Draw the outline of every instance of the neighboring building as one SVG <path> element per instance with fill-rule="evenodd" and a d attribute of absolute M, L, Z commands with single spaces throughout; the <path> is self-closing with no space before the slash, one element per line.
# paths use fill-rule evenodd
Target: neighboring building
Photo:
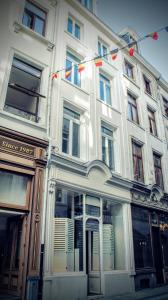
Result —
<path fill-rule="evenodd" d="M 112 32 L 96 15 L 96 0 L 35 0 L 18 1 L 7 0 L 0 11 L 0 32 L 2 39 L 0 73 L 0 194 L 0 292 L 18 295 L 22 299 L 59 299 L 83 300 L 92 295 L 110 296 L 129 293 L 142 288 L 166 284 L 168 279 L 168 263 L 166 255 L 168 248 L 168 204 L 167 133 L 168 85 L 161 76 L 140 54 L 139 44 L 134 46 L 135 52 L 133 57 L 129 56 L 128 47 L 118 52 L 116 61 L 108 54 L 110 50 L 135 42 L 139 38 L 131 28 L 126 28 L 118 35 Z M 103 57 L 103 65 L 98 68 L 93 61 L 85 64 L 85 70 L 79 74 L 77 66 L 82 60 L 89 60 L 99 55 Z M 59 72 L 58 77 L 52 80 L 50 75 L 63 68 L 67 69 Z"/>

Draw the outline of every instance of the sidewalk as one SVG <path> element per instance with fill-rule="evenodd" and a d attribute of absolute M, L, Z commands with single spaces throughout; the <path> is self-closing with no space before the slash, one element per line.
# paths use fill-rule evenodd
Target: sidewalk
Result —
<path fill-rule="evenodd" d="M 115 296 L 109 297 L 99 298 L 102 300 L 149 300 L 158 300 L 163 298 L 164 300 L 168 300 L 168 286 L 161 287 L 149 289 L 146 289 L 132 293 L 133 294 L 128 294 L 119 296 Z"/>

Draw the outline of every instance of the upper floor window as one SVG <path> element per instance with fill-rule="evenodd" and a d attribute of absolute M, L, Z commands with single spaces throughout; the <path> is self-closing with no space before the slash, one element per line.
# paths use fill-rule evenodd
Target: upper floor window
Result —
<path fill-rule="evenodd" d="M 168 100 L 163 97 L 162 96 L 163 101 L 164 113 L 167 118 L 168 116 Z"/>
<path fill-rule="evenodd" d="M 102 141 L 102 161 L 106 163 L 109 167 L 110 169 L 114 170 L 114 144 L 113 131 L 108 128 L 104 126 L 101 127 Z"/>
<path fill-rule="evenodd" d="M 138 125 L 139 123 L 138 112 L 137 107 L 136 98 L 134 97 L 129 93 L 128 94 L 128 119 L 130 120 L 137 123 Z"/>
<path fill-rule="evenodd" d="M 80 114 L 68 108 L 64 107 L 63 119 L 62 138 L 62 152 L 66 153 L 73 156 L 79 157 L 80 155 Z"/>
<path fill-rule="evenodd" d="M 149 127 L 150 133 L 156 136 L 157 136 L 157 130 L 155 118 L 155 112 L 153 111 L 149 108 L 148 109 L 148 113 Z"/>
<path fill-rule="evenodd" d="M 108 60 L 108 55 L 107 57 L 108 49 L 107 47 L 103 42 L 99 41 L 98 41 L 98 53 L 100 57 L 101 55 L 104 59 Z"/>
<path fill-rule="evenodd" d="M 69 33 L 70 33 L 75 37 L 78 39 L 80 39 L 81 34 L 81 30 L 80 26 L 73 17 L 69 16 L 68 19 L 67 29 Z"/>
<path fill-rule="evenodd" d="M 110 80 L 106 77 L 104 75 L 100 74 L 99 77 L 100 75 L 100 99 L 106 103 L 107 104 L 111 105 L 111 93 Z"/>
<path fill-rule="evenodd" d="M 144 182 L 143 166 L 142 153 L 142 145 L 139 144 L 134 141 L 132 141 L 132 149 L 133 161 L 133 165 L 134 179 L 140 182 Z"/>
<path fill-rule="evenodd" d="M 93 11 L 93 0 L 78 0 L 81 4 L 91 11 Z"/>
<path fill-rule="evenodd" d="M 78 71 L 78 66 L 76 66 L 80 63 L 80 59 L 78 58 L 70 52 L 68 51 L 67 50 L 66 57 L 66 71 L 69 71 L 70 69 L 70 72 L 68 76 L 66 76 L 66 79 L 73 83 L 74 84 L 78 86 L 81 86 L 81 75 Z"/>
<path fill-rule="evenodd" d="M 27 1 L 26 2 L 24 10 L 23 18 L 22 23 L 26 26 L 38 33 L 44 36 L 45 34 L 46 16 L 46 12 L 36 5 L 31 2 Z"/>
<path fill-rule="evenodd" d="M 39 69 L 19 59 L 15 58 L 13 60 L 9 81 L 4 109 L 15 114 L 36 122 L 38 122 L 39 117 L 38 115 L 39 101 L 40 97 L 46 98 L 43 95 L 39 94 L 40 87 L 41 75 L 42 71 Z"/>
<path fill-rule="evenodd" d="M 155 180 L 156 184 L 162 187 L 163 189 L 163 178 L 162 173 L 161 160 L 161 156 L 155 153 L 153 153 L 154 168 L 155 176 Z"/>
<path fill-rule="evenodd" d="M 144 75 L 143 77 L 144 81 L 145 91 L 150 95 L 152 95 L 151 90 L 151 83 L 149 79 Z"/>
<path fill-rule="evenodd" d="M 126 75 L 130 78 L 133 79 L 134 79 L 134 76 L 133 65 L 131 64 L 126 60 L 125 61 L 125 67 L 124 65 L 125 69 L 126 70 L 124 70 Z"/>

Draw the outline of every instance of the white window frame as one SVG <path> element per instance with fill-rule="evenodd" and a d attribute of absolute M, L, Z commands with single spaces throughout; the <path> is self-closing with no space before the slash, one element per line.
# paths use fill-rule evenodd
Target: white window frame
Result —
<path fill-rule="evenodd" d="M 135 81 L 135 74 L 134 65 L 131 63 L 125 58 L 124 61 L 124 74 L 130 79 Z M 127 75 L 127 73 L 126 69 L 127 71 L 126 65 L 130 66 L 131 68 L 129 69 L 133 71 L 130 72 L 132 73 L 130 77 L 129 75 L 129 71 Z"/>
<path fill-rule="evenodd" d="M 100 72 L 99 75 L 99 97 L 102 102 L 108 105 L 112 106 L 112 102 L 111 91 L 111 82 L 110 78 L 105 75 L 104 74 Z M 110 89 L 110 103 L 107 102 L 106 86 L 107 83 Z M 100 81 L 103 81 L 103 87 L 104 95 L 104 99 L 101 99 L 100 86 Z"/>
<path fill-rule="evenodd" d="M 63 114 L 62 131 L 62 147 L 63 145 L 63 131 L 64 119 L 70 120 L 69 121 L 69 131 L 68 148 L 68 152 L 63 152 L 63 146 L 62 149 L 62 153 L 66 155 L 72 156 L 76 158 L 80 158 L 80 121 L 81 117 L 80 113 L 66 106 L 64 106 L 63 109 Z M 72 154 L 73 146 L 73 123 L 75 123 L 79 125 L 78 140 L 79 144 L 78 145 L 78 155 L 76 156 Z M 65 109 L 69 110 L 79 115 L 79 120 L 78 120 L 74 118 L 68 114 L 64 112 L 64 108 Z"/>
<path fill-rule="evenodd" d="M 79 57 L 68 49 L 67 48 L 66 55 L 66 61 L 69 60 L 72 64 L 71 76 L 71 80 L 70 81 L 67 77 L 66 80 L 67 80 L 76 86 L 81 87 L 81 72 L 80 74 L 77 70 L 78 73 L 79 79 L 79 85 L 75 83 L 74 78 L 76 77 L 74 76 L 75 72 L 74 65 L 79 64 L 81 60 L 80 59 Z M 76 59 L 76 60 L 69 56 L 68 54 L 69 54 L 75 57 Z"/>
<path fill-rule="evenodd" d="M 105 140 L 105 151 L 106 159 L 105 163 L 109 166 L 109 168 L 111 168 L 111 170 L 115 171 L 115 156 L 114 145 L 115 141 L 114 136 L 114 129 L 110 128 L 109 127 L 109 126 L 103 123 L 101 125 L 101 142 L 102 148 L 101 146 L 102 152 L 102 159 L 103 157 L 103 148 L 102 139 L 104 136 Z M 109 162 L 110 162 L 109 152 L 108 141 L 111 141 L 113 146 L 112 145 L 112 149 L 113 151 L 111 161 L 112 159 L 112 167 L 110 167 Z M 107 134 L 102 131 L 102 128 L 104 128 L 112 132 L 112 135 L 111 136 Z"/>
<path fill-rule="evenodd" d="M 67 32 L 72 35 L 72 36 L 78 40 L 81 40 L 81 24 L 70 14 L 68 15 L 67 24 Z M 75 26 L 76 24 L 79 28 L 80 33 L 80 37 L 79 38 L 75 36 Z M 70 18 L 72 22 L 72 34 L 68 29 L 68 24 Z"/>
<path fill-rule="evenodd" d="M 99 38 L 98 40 L 98 54 L 102 56 L 104 60 L 105 59 L 107 62 L 108 60 L 108 55 L 106 56 L 104 56 L 103 46 L 106 50 L 106 53 L 108 53 L 108 48 L 109 48 L 107 44 L 101 40 Z M 100 45 L 100 54 L 99 51 L 99 43 Z"/>

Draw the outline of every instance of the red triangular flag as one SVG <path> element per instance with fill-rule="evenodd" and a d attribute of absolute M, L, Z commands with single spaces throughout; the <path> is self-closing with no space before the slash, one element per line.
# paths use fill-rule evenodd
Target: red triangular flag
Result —
<path fill-rule="evenodd" d="M 132 56 L 134 55 L 134 48 L 130 48 L 129 51 L 129 55 Z"/>
<path fill-rule="evenodd" d="M 156 32 L 155 31 L 152 35 L 152 37 L 154 40 L 158 40 L 158 33 Z"/>
<path fill-rule="evenodd" d="M 52 79 L 57 78 L 58 78 L 58 73 L 53 73 L 51 76 Z"/>
<path fill-rule="evenodd" d="M 117 58 L 117 54 L 113 54 L 112 56 L 112 60 L 115 60 Z"/>

